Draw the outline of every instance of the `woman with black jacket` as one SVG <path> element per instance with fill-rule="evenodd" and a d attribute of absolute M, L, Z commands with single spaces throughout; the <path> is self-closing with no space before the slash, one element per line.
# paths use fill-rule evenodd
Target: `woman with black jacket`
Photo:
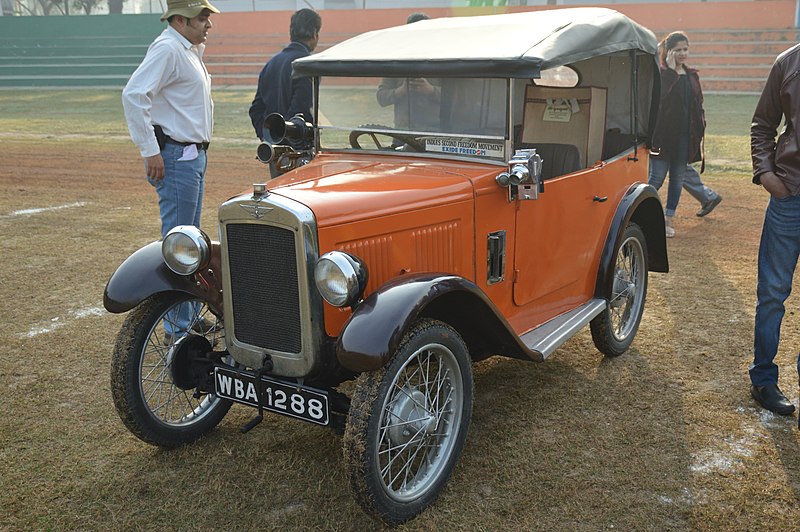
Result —
<path fill-rule="evenodd" d="M 703 107 L 703 96 L 697 71 L 686 64 L 689 47 L 688 38 L 683 32 L 672 32 L 659 45 L 660 50 L 661 96 L 659 115 L 653 137 L 648 182 L 659 190 L 669 172 L 669 182 L 665 214 L 666 220 L 666 237 L 675 236 L 672 220 L 680 199 L 684 173 L 688 164 L 702 160 L 702 150 L 701 145 L 705 129 L 705 119 Z"/>

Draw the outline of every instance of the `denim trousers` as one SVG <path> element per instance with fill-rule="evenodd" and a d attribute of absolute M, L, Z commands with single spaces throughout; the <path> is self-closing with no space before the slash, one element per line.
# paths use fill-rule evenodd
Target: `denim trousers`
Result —
<path fill-rule="evenodd" d="M 148 180 L 155 188 L 157 193 L 161 222 L 161 234 L 163 239 L 171 229 L 179 225 L 193 225 L 199 228 L 204 188 L 204 177 L 207 163 L 206 150 L 200 150 L 196 158 L 189 161 L 178 160 L 183 156 L 183 146 L 167 143 L 161 153 L 164 163 L 164 177 L 158 181 Z M 171 312 L 165 317 L 164 326 L 166 332 L 170 335 L 188 330 L 189 326 L 197 318 L 194 306 L 183 304 L 178 312 Z"/>
<path fill-rule="evenodd" d="M 686 168 L 683 177 L 683 189 L 689 193 L 693 197 L 703 206 L 707 204 L 711 200 L 715 199 L 718 195 L 714 190 L 704 185 L 701 180 L 700 175 L 693 165 L 688 164 Z"/>
<path fill-rule="evenodd" d="M 667 202 L 665 212 L 665 216 L 674 216 L 679 202 L 683 183 L 683 176 L 687 169 L 688 157 L 688 139 L 683 138 L 676 150 L 676 153 L 670 156 L 651 156 L 649 169 L 648 184 L 654 186 L 658 191 L 661 187 L 669 172 L 669 180 L 667 198 Z"/>
<path fill-rule="evenodd" d="M 770 198 L 766 212 L 762 232 L 758 257 L 757 302 L 755 316 L 754 341 L 754 359 L 749 371 L 752 384 L 760 386 L 778 383 L 778 366 L 773 362 L 778 350 L 782 319 L 785 313 L 784 301 L 790 296 L 794 272 L 800 253 L 800 196 L 790 196 L 782 199 Z M 800 356 L 797 357 L 798 371 L 800 373 Z"/>

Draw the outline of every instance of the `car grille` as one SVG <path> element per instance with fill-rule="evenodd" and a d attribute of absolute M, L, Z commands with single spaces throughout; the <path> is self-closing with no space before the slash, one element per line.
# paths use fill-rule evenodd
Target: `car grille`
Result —
<path fill-rule="evenodd" d="M 302 347 L 297 268 L 294 233 L 288 229 L 264 224 L 229 224 L 226 229 L 233 309 L 234 336 L 240 342 L 267 349 L 290 353 L 299 353 Z"/>

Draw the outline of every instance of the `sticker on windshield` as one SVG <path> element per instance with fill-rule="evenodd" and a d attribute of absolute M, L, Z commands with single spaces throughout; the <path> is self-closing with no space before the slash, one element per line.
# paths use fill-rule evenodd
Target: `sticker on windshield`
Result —
<path fill-rule="evenodd" d="M 452 154 L 459 155 L 474 156 L 492 158 L 504 158 L 504 147 L 503 143 L 488 142 L 483 142 L 468 140 L 459 140 L 436 138 L 428 138 L 426 141 L 426 151 Z"/>

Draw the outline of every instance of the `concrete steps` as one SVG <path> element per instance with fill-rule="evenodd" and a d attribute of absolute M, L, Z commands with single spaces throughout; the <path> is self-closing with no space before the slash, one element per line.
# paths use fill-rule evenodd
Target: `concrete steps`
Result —
<path fill-rule="evenodd" d="M 0 87 L 122 87 L 143 57 L 153 37 L 147 34 L 86 37 L 79 35 L 37 37 L 22 35 L 0 37 Z M 793 29 L 729 29 L 725 30 L 695 30 L 688 33 L 690 40 L 690 65 L 699 70 L 704 91 L 759 93 L 776 55 L 797 43 L 798 31 Z M 205 60 L 215 88 L 243 88 L 255 90 L 258 75 L 264 64 L 288 43 L 287 32 L 229 32 L 212 33 L 209 37 Z M 356 34 L 340 31 L 324 34 L 317 51 L 323 50 Z M 667 31 L 655 31 L 660 39 Z"/>
<path fill-rule="evenodd" d="M 705 93 L 760 93 L 776 56 L 797 43 L 798 32 L 794 29 L 728 29 L 726 30 L 695 30 L 687 33 L 690 40 L 690 55 L 688 63 L 693 67 L 698 69 L 703 89 Z M 668 32 L 656 32 L 661 39 Z"/>
<path fill-rule="evenodd" d="M 267 61 L 274 55 L 282 50 L 289 43 L 288 36 L 284 33 L 275 33 L 256 36 L 244 34 L 221 34 L 210 37 L 204 56 L 204 60 L 208 70 L 212 77 L 213 88 L 243 88 L 255 90 L 260 72 Z M 356 34 L 337 33 L 328 35 L 319 43 L 316 51 L 319 52 Z"/>

